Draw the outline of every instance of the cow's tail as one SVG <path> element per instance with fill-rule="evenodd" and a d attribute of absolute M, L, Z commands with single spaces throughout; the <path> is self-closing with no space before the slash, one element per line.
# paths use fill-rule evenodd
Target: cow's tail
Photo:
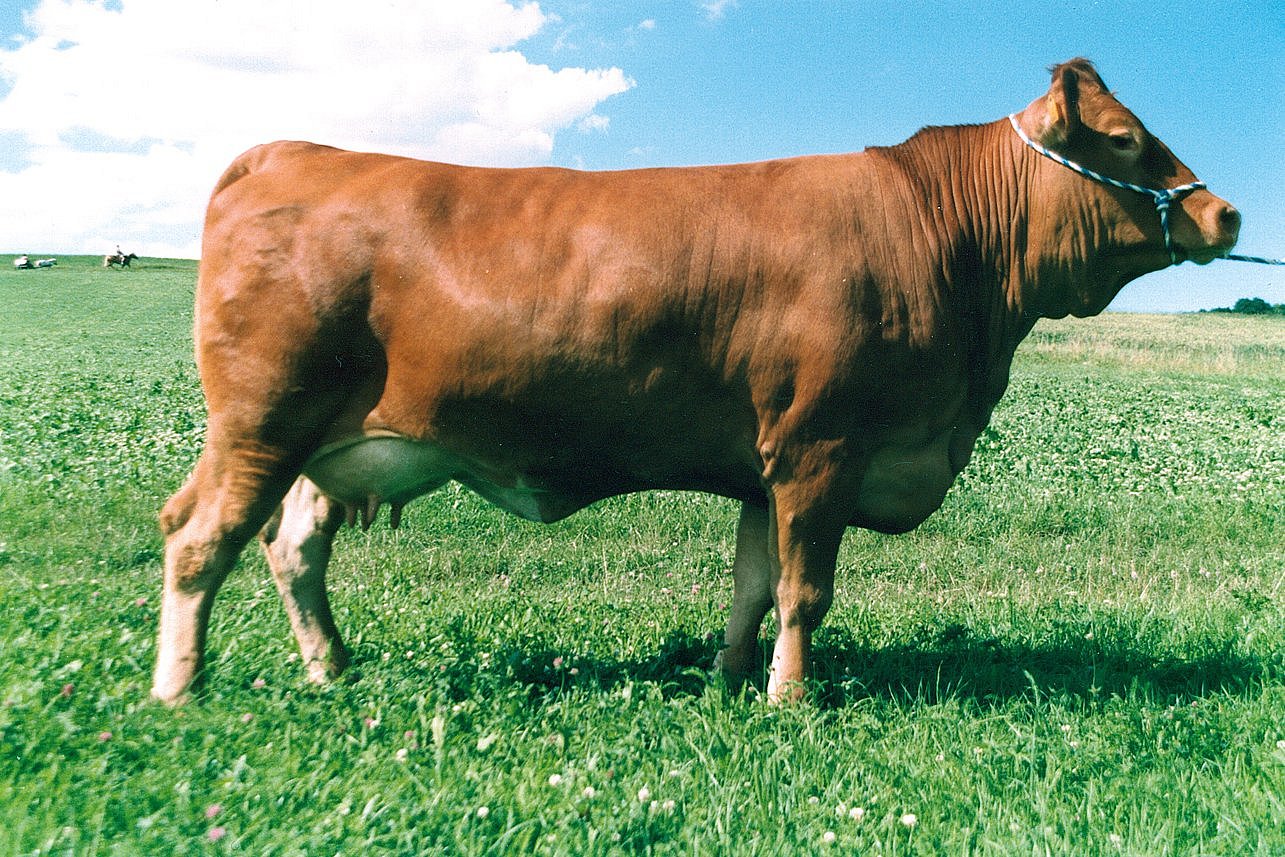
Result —
<path fill-rule="evenodd" d="M 195 471 L 180 489 L 164 505 L 159 516 L 159 524 L 163 535 L 167 537 L 178 531 L 185 525 L 192 515 L 196 505 L 195 486 Z"/>
<path fill-rule="evenodd" d="M 260 171 L 273 149 L 282 144 L 274 143 L 256 146 L 244 152 L 235 158 L 220 177 L 213 190 L 211 196 L 212 200 L 218 196 L 229 187 L 251 173 Z"/>
<path fill-rule="evenodd" d="M 302 151 L 324 149 L 330 148 L 310 143 L 297 141 L 278 141 L 255 146 L 236 157 L 220 177 L 211 195 L 212 199 L 246 176 L 272 168 L 272 162 L 279 156 L 288 157 Z"/>

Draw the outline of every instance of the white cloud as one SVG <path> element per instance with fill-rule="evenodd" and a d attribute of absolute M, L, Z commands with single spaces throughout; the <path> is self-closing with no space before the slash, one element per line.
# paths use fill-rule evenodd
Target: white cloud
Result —
<path fill-rule="evenodd" d="M 699 4 L 704 13 L 707 20 L 712 21 L 716 21 L 722 19 L 726 13 L 727 9 L 738 5 L 738 0 L 703 0 Z"/>
<path fill-rule="evenodd" d="M 1 51 L 0 139 L 20 141 L 0 168 L 0 220 L 6 251 L 99 252 L 120 242 L 146 255 L 195 254 L 205 200 L 220 171 L 239 151 L 273 138 L 307 139 L 345 147 L 480 164 L 517 165 L 547 162 L 558 132 L 585 122 L 596 129 L 596 105 L 632 85 L 620 69 L 551 68 L 531 62 L 513 48 L 551 20 L 535 3 L 499 0 L 372 0 L 358 5 L 344 0 L 124 0 L 110 7 L 104 0 L 45 0 L 26 18 L 31 37 Z"/>

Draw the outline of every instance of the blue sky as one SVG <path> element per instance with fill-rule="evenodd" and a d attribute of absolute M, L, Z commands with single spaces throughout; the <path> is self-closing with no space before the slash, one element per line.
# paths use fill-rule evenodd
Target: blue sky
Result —
<path fill-rule="evenodd" d="M 356 17 L 349 3 L 270 0 L 121 0 L 98 5 L 68 0 L 10 0 L 0 7 L 0 251 L 102 252 L 118 241 L 149 254 L 198 252 L 200 208 L 222 165 L 246 145 L 280 136 L 478 163 L 548 163 L 590 169 L 743 161 L 806 153 L 848 151 L 901 141 L 923 125 L 990 121 L 1020 108 L 1048 88 L 1048 65 L 1080 54 L 1092 58 L 1111 87 L 1217 193 L 1242 209 L 1241 252 L 1285 256 L 1285 2 L 926 3 L 822 0 L 789 3 L 758 0 L 619 2 L 544 0 L 537 6 L 499 0 L 369 0 Z M 1168 311 L 1227 305 L 1245 295 L 1285 304 L 1285 268 L 1218 262 L 1152 274 L 1127 287 L 1112 308 Z M 104 100 L 124 115 L 106 118 Z"/>

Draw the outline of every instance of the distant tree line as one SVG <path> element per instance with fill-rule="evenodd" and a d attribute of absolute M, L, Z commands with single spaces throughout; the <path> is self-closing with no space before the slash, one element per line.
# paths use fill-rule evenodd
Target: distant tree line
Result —
<path fill-rule="evenodd" d="M 1250 315 L 1272 315 L 1285 316 L 1285 304 L 1271 304 L 1259 297 L 1238 299 L 1232 307 L 1225 307 L 1205 310 L 1201 312 L 1225 313 L 1232 313 Z"/>

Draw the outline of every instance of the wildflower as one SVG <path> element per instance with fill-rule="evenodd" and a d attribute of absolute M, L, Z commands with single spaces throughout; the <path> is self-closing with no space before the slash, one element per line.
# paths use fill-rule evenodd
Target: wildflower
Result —
<path fill-rule="evenodd" d="M 555 656 L 552 661 L 552 665 L 553 669 L 558 670 L 562 669 L 564 664 L 564 660 L 562 656 Z"/>
<path fill-rule="evenodd" d="M 1277 749 L 1285 751 L 1285 739 L 1281 739 L 1276 741 L 1276 745 Z"/>
<path fill-rule="evenodd" d="M 673 799 L 669 799 L 664 801 L 662 805 L 662 809 L 666 812 L 671 812 L 676 808 L 676 803 Z"/>
<path fill-rule="evenodd" d="M 401 748 L 396 751 L 395 756 L 396 760 L 400 762 L 404 762 L 407 760 L 409 751 L 405 748 Z"/>
<path fill-rule="evenodd" d="M 104 731 L 99 732 L 97 737 L 99 742 L 106 742 L 111 740 L 113 736 L 112 732 L 104 730 Z"/>
<path fill-rule="evenodd" d="M 819 804 L 820 798 L 814 795 L 813 796 L 809 796 L 808 801 L 809 805 L 815 805 Z"/>
<path fill-rule="evenodd" d="M 866 811 L 861 807 L 853 807 L 848 811 L 849 818 L 855 821 L 861 821 L 864 817 Z"/>
<path fill-rule="evenodd" d="M 913 828 L 917 823 L 917 816 L 912 813 L 904 813 L 900 819 L 900 823 L 907 828 Z"/>
<path fill-rule="evenodd" d="M 76 686 L 72 683 L 65 683 L 60 691 L 60 697 L 65 698 L 70 698 L 73 694 Z"/>
<path fill-rule="evenodd" d="M 938 753 L 935 758 L 937 762 L 945 762 L 945 757 L 944 753 Z"/>
<path fill-rule="evenodd" d="M 261 677 L 255 679 L 252 683 L 252 689 L 262 689 L 267 686 L 266 680 Z"/>
<path fill-rule="evenodd" d="M 1119 834 L 1115 833 L 1111 833 L 1108 838 L 1109 842 L 1114 846 L 1119 847 L 1122 845 L 1123 839 Z"/>
<path fill-rule="evenodd" d="M 549 775 L 548 782 L 549 786 L 554 787 L 559 787 L 563 781 L 563 777 L 557 773 Z"/>
<path fill-rule="evenodd" d="M 832 844 L 836 841 L 836 835 L 834 831 L 830 830 L 826 830 L 822 835 L 822 842 L 827 845 Z"/>
<path fill-rule="evenodd" d="M 138 597 L 134 602 L 134 607 L 144 607 L 147 603 L 147 597 Z"/>
<path fill-rule="evenodd" d="M 476 817 L 480 819 L 484 819 L 488 816 L 490 811 L 488 806 L 484 805 L 480 805 L 475 811 Z"/>
<path fill-rule="evenodd" d="M 243 724 L 249 724 L 253 720 L 254 716 L 251 712 L 246 712 L 241 715 L 240 720 Z"/>
<path fill-rule="evenodd" d="M 637 794 L 637 797 L 640 802 L 645 802 L 649 801 L 651 794 L 650 790 L 645 786 L 640 788 Z"/>
<path fill-rule="evenodd" d="M 222 826 L 216 826 L 211 828 L 207 832 L 207 838 L 212 842 L 217 842 L 226 836 L 227 832 L 226 828 Z"/>
<path fill-rule="evenodd" d="M 380 721 L 378 719 L 370 717 L 366 717 L 363 721 L 364 725 L 367 729 L 372 729 L 376 728 L 380 725 Z"/>
<path fill-rule="evenodd" d="M 592 785 L 585 787 L 583 791 L 584 797 L 591 799 L 596 796 L 596 791 Z"/>
<path fill-rule="evenodd" d="M 212 820 L 224 810 L 220 804 L 215 803 L 208 806 L 204 812 L 204 817 L 208 820 Z"/>

